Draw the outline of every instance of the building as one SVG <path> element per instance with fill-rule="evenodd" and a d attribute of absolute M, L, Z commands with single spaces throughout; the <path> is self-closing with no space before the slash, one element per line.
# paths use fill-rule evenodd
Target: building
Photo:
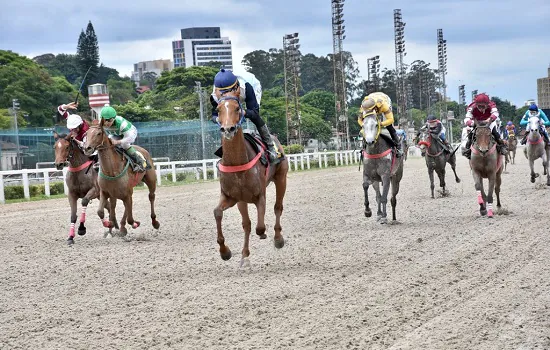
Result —
<path fill-rule="evenodd" d="M 529 106 L 534 103 L 536 103 L 536 100 L 532 99 L 529 99 L 524 102 L 524 106 Z"/>
<path fill-rule="evenodd" d="M 221 37 L 220 32 L 220 27 L 197 27 L 191 28 L 181 29 L 181 40 L 176 40 L 172 42 L 174 68 L 179 67 L 202 66 L 208 65 L 211 62 L 218 62 L 226 68 L 233 69 L 232 58 L 232 49 L 231 42 L 228 37 Z"/>
<path fill-rule="evenodd" d="M 165 71 L 169 71 L 173 69 L 173 62 L 169 59 L 158 59 L 160 60 L 147 61 L 139 62 L 134 64 L 134 69 L 132 73 L 132 80 L 137 83 L 141 81 L 144 74 L 147 73 L 155 73 L 157 77 L 160 77 L 161 73 Z M 135 84 L 138 86 L 140 84 Z"/>
<path fill-rule="evenodd" d="M 548 68 L 548 76 L 546 77 L 537 79 L 537 95 L 538 103 L 539 108 L 546 109 L 550 109 L 550 65 Z"/>

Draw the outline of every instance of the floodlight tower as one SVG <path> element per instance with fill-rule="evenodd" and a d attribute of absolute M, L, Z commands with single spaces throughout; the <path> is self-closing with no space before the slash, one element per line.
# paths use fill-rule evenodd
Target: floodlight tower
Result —
<path fill-rule="evenodd" d="M 394 9 L 394 26 L 395 48 L 396 72 L 396 83 L 397 105 L 397 114 L 399 118 L 399 124 L 403 123 L 408 129 L 406 117 L 407 104 L 405 80 L 406 68 L 404 62 L 404 56 L 406 55 L 405 48 L 405 41 L 404 36 L 405 24 L 402 20 L 401 9 Z"/>
<path fill-rule="evenodd" d="M 301 129 L 301 118 L 298 92 L 300 84 L 300 52 L 299 50 L 300 46 L 298 37 L 299 33 L 294 33 L 292 34 L 288 34 L 283 37 L 284 70 L 285 90 L 286 123 L 287 135 L 287 145 L 290 144 L 291 137 L 301 145 L 302 145 Z"/>
<path fill-rule="evenodd" d="M 332 12 L 332 25 L 333 47 L 333 60 L 334 82 L 335 104 L 336 126 L 337 149 L 340 149 L 340 134 L 346 134 L 346 149 L 351 149 L 347 111 L 346 75 L 345 72 L 345 61 L 343 53 L 343 44 L 345 29 L 343 15 L 343 9 L 345 0 L 331 0 Z"/>

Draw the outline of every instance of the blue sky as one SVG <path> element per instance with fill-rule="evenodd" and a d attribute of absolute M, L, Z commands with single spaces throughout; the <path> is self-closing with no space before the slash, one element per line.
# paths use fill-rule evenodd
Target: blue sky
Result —
<path fill-rule="evenodd" d="M 46 53 L 75 53 L 77 40 L 81 31 L 91 19 L 99 40 L 101 61 L 107 66 L 115 68 L 123 75 L 129 75 L 135 62 L 171 57 L 171 41 L 178 39 L 180 28 L 199 26 L 220 26 L 223 36 L 228 36 L 233 42 L 234 65 L 239 67 L 242 57 L 247 53 L 258 49 L 281 48 L 283 34 L 299 32 L 302 52 L 323 55 L 332 52 L 330 0 L 255 0 L 148 1 L 140 0 L 97 0 L 91 3 L 62 0 L 24 0 L 18 1 L 0 0 L 4 15 L 0 24 L 0 47 L 31 57 Z M 393 40 L 393 9 L 400 8 L 405 22 L 406 64 L 421 58 L 437 67 L 437 29 L 442 28 L 447 41 L 448 63 L 448 96 L 458 100 L 458 85 L 465 84 L 468 100 L 472 89 L 477 89 L 507 99 L 518 105 L 531 98 L 536 98 L 536 79 L 546 76 L 550 62 L 550 0 L 484 0 L 430 0 L 373 2 L 365 0 L 347 0 L 343 8 L 346 28 L 345 50 L 351 51 L 364 77 L 366 77 L 366 58 L 380 54 L 382 67 L 395 68 Z"/>

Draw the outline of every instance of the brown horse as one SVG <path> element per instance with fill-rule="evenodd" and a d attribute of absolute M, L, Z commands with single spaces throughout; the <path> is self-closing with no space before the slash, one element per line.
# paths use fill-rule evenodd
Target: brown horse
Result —
<path fill-rule="evenodd" d="M 471 157 L 470 164 L 475 184 L 475 188 L 477 192 L 478 202 L 481 216 L 487 215 L 491 219 L 493 216 L 493 190 L 497 198 L 497 207 L 501 208 L 500 197 L 501 175 L 503 171 L 504 156 L 499 153 L 496 148 L 496 143 L 492 135 L 491 128 L 489 123 L 479 123 L 473 132 L 473 142 L 471 148 L 472 152 Z M 486 196 L 482 182 L 485 177 L 489 181 L 487 194 Z"/>
<path fill-rule="evenodd" d="M 430 181 L 431 198 L 435 198 L 434 193 L 434 170 L 437 174 L 440 182 L 440 186 L 442 189 L 442 196 L 447 194 L 445 178 L 446 172 L 446 164 L 449 163 L 454 173 L 456 183 L 460 183 L 461 179 L 457 176 L 456 169 L 456 157 L 455 153 L 458 147 L 451 153 L 445 152 L 444 148 L 440 141 L 438 135 L 434 135 L 426 130 L 421 130 L 420 132 L 418 145 L 424 154 L 425 152 L 425 159 Z"/>
<path fill-rule="evenodd" d="M 145 183 L 149 190 L 149 198 L 151 209 L 151 214 L 152 226 L 157 230 L 160 225 L 156 218 L 154 207 L 156 184 L 156 174 L 151 156 L 145 149 L 134 145 L 133 147 L 145 157 L 151 167 L 144 172 L 134 172 L 127 159 L 115 149 L 115 148 L 103 127 L 104 123 L 104 118 L 99 122 L 95 121 L 88 131 L 84 147 L 85 154 L 91 154 L 96 150 L 98 151 L 100 167 L 98 183 L 100 188 L 100 203 L 98 211 L 98 215 L 102 221 L 104 226 L 110 228 L 114 226 L 116 221 L 115 212 L 116 199 L 120 199 L 124 202 L 125 209 L 120 226 L 120 233 L 123 235 L 127 234 L 126 221 L 134 229 L 140 226 L 140 222 L 134 220 L 132 209 L 133 205 L 133 189 L 141 180 Z M 104 207 L 108 199 L 111 199 L 111 208 L 108 221 L 104 219 Z"/>
<path fill-rule="evenodd" d="M 241 262 L 241 267 L 250 265 L 249 254 L 249 241 L 251 230 L 251 222 L 248 211 L 248 203 L 254 204 L 257 209 L 257 218 L 256 233 L 262 240 L 267 237 L 265 233 L 266 229 L 264 219 L 266 207 L 266 187 L 270 182 L 274 182 L 276 189 L 276 198 L 274 208 L 276 218 L 274 244 L 276 248 L 282 248 L 284 244 L 284 239 L 281 233 L 282 229 L 280 219 L 283 209 L 283 199 L 285 194 L 288 169 L 288 161 L 285 157 L 276 165 L 266 166 L 258 161 L 263 151 L 257 154 L 251 145 L 245 139 L 241 126 L 244 119 L 244 111 L 237 97 L 231 96 L 226 96 L 219 100 L 218 109 L 220 130 L 222 134 L 222 143 L 223 155 L 219 165 L 221 194 L 218 205 L 214 210 L 217 228 L 217 241 L 219 245 L 219 251 L 222 259 L 227 260 L 231 258 L 232 254 L 225 241 L 222 231 L 223 212 L 237 204 L 242 218 L 242 226 L 245 234 Z M 275 139 L 279 149 L 282 149 L 279 141 Z"/>
<path fill-rule="evenodd" d="M 515 135 L 509 135 L 508 144 L 508 155 L 509 161 L 511 164 L 515 164 L 515 159 L 517 147 L 517 139 Z"/>
<path fill-rule="evenodd" d="M 66 242 L 70 245 L 74 244 L 77 205 L 77 200 L 82 198 L 82 212 L 80 218 L 80 223 L 78 229 L 78 234 L 82 236 L 86 234 L 85 219 L 86 221 L 86 211 L 90 200 L 99 198 L 99 186 L 97 180 L 97 172 L 92 169 L 92 161 L 83 152 L 77 144 L 70 136 L 54 133 L 55 143 L 54 142 L 55 161 L 55 165 L 58 170 L 62 170 L 65 165 L 68 165 L 68 172 L 65 179 L 68 189 L 68 197 L 71 210 L 69 237 Z M 118 229 L 118 222 L 115 227 Z"/>

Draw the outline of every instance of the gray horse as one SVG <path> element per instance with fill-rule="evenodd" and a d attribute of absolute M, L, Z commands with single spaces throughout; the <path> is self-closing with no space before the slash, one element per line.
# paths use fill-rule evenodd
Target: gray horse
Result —
<path fill-rule="evenodd" d="M 527 145 L 524 149 L 524 155 L 529 161 L 531 173 L 531 182 L 534 183 L 536 178 L 540 176 L 539 174 L 534 172 L 534 163 L 538 158 L 542 158 L 543 174 L 547 176 L 547 185 L 550 186 L 550 174 L 548 171 L 548 160 L 550 156 L 550 147 L 546 145 L 542 136 L 539 130 L 539 117 L 529 117 L 529 133 L 527 141 Z"/>
<path fill-rule="evenodd" d="M 380 121 L 374 111 L 364 116 L 363 127 L 364 136 L 366 146 L 363 152 L 363 186 L 365 198 L 365 217 L 372 217 L 372 212 L 369 206 L 368 193 L 368 189 L 371 184 L 374 187 L 378 206 L 377 215 L 377 220 L 382 224 L 387 224 L 387 214 L 386 210 L 387 200 L 391 182 L 392 195 L 391 199 L 392 211 L 392 219 L 396 221 L 396 207 L 397 201 L 396 197 L 399 190 L 399 184 L 403 175 L 403 157 L 396 158 L 392 151 L 393 143 L 389 137 L 380 137 L 381 131 Z M 380 192 L 380 183 L 382 183 L 382 192 Z"/>
<path fill-rule="evenodd" d="M 433 135 L 427 130 L 421 130 L 418 138 L 419 140 L 418 145 L 425 157 L 426 164 L 430 180 L 431 198 L 434 198 L 434 171 L 436 172 L 439 178 L 443 195 L 447 194 L 446 188 L 445 177 L 446 172 L 445 168 L 447 163 L 450 164 L 455 176 L 456 183 L 460 183 L 461 179 L 457 176 L 456 169 L 456 149 L 450 154 L 444 151 L 444 149 L 437 135 Z"/>

